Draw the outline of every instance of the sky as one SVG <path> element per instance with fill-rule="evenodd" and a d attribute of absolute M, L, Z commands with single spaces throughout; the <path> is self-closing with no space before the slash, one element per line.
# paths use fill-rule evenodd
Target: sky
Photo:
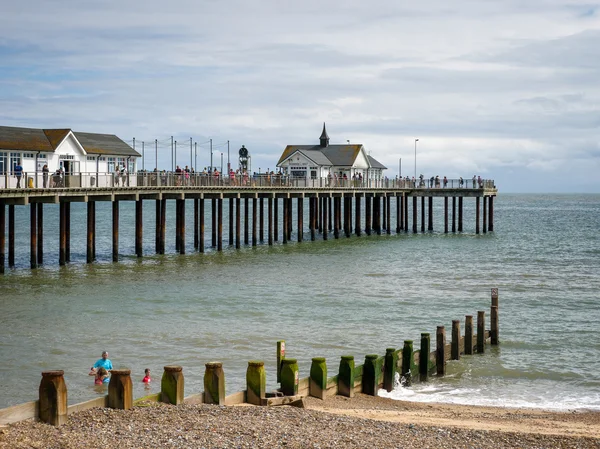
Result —
<path fill-rule="evenodd" d="M 470 178 L 475 175 L 494 180 L 500 192 L 600 192 L 600 3 L 572 0 L 468 0 L 394 1 L 262 0 L 258 3 L 239 0 L 127 0 L 21 0 L 3 3 L 0 19 L 0 125 L 40 128 L 70 128 L 76 131 L 115 134 L 140 150 L 144 141 L 145 168 L 171 168 L 171 135 L 177 143 L 177 165 L 188 165 L 196 158 L 199 170 L 210 164 L 209 138 L 213 140 L 213 165 L 220 166 L 221 152 L 226 165 L 228 140 L 232 166 L 237 166 L 237 150 L 244 144 L 252 156 L 252 171 L 273 169 L 287 144 L 317 144 L 325 121 L 331 143 L 362 143 L 372 156 L 388 167 L 387 177 L 410 176 L 417 174 Z"/>

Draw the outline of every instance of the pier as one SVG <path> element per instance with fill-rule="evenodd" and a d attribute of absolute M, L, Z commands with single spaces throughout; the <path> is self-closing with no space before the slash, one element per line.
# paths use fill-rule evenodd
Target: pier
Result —
<path fill-rule="evenodd" d="M 494 232 L 494 198 L 498 192 L 493 180 L 449 180 L 445 187 L 420 184 L 406 180 L 371 180 L 363 182 L 325 178 L 298 181 L 284 176 L 244 178 L 194 176 L 187 179 L 172 173 L 144 173 L 129 176 L 127 182 L 114 183 L 114 174 L 107 174 L 100 183 L 97 174 L 80 175 L 77 187 L 37 188 L 33 187 L 0 189 L 0 274 L 15 266 L 15 246 L 22 248 L 27 244 L 15 242 L 15 207 L 29 207 L 30 221 L 30 266 L 33 270 L 44 262 L 43 228 L 45 204 L 59 204 L 59 265 L 70 263 L 71 202 L 87 202 L 86 262 L 93 263 L 96 257 L 96 201 L 112 202 L 112 261 L 119 261 L 119 204 L 123 201 L 135 201 L 135 256 L 143 257 L 142 239 L 144 230 L 143 201 L 155 201 L 155 254 L 166 254 L 167 200 L 175 201 L 175 252 L 186 254 L 186 200 L 193 200 L 194 227 L 193 231 L 194 251 L 203 252 L 205 247 L 205 210 L 211 208 L 211 246 L 217 251 L 222 251 L 224 242 L 238 250 L 243 244 L 254 247 L 260 244 L 272 245 L 280 240 L 284 245 L 291 241 L 294 227 L 298 242 L 317 240 L 317 236 L 324 240 L 376 234 L 433 232 L 433 201 L 443 201 L 443 233 L 463 233 L 463 207 L 475 207 L 475 234 Z M 223 236 L 223 208 L 228 208 L 229 236 Z M 464 199 L 474 198 L 470 206 L 464 206 Z M 306 218 L 305 204 L 309 210 Z"/>

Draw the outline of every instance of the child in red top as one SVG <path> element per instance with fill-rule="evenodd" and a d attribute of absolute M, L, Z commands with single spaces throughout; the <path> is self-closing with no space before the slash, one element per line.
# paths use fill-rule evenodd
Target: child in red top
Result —
<path fill-rule="evenodd" d="M 145 371 L 145 377 L 143 378 L 143 382 L 146 383 L 150 383 L 151 381 L 150 373 L 150 369 L 148 368 L 146 368 Z"/>
<path fill-rule="evenodd" d="M 104 367 L 100 367 L 96 372 L 95 379 L 94 381 L 95 385 L 103 385 L 105 379 L 109 377 L 107 370 Z"/>

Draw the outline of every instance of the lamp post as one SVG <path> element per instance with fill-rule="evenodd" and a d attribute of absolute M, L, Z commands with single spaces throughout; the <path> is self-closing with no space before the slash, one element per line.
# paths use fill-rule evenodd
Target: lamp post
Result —
<path fill-rule="evenodd" d="M 399 180 L 401 177 L 401 162 L 402 158 L 399 158 Z"/>
<path fill-rule="evenodd" d="M 414 175 L 415 181 L 417 178 L 416 162 L 417 150 L 417 143 L 419 140 L 417 137 L 415 140 L 415 160 L 414 164 L 415 166 L 414 171 Z"/>

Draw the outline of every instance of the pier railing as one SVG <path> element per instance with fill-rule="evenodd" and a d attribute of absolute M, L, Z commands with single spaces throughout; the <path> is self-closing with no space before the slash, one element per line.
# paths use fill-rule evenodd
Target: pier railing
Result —
<path fill-rule="evenodd" d="M 253 187 L 334 188 L 430 189 L 492 189 L 496 187 L 493 179 L 445 179 L 435 178 L 414 180 L 406 178 L 349 179 L 335 176 L 306 178 L 277 174 L 236 174 L 172 172 L 163 171 L 157 172 L 146 172 L 142 171 L 134 174 L 86 172 L 72 174 L 66 173 L 57 173 L 23 172 L 21 177 L 9 174 L 0 174 L 0 189 L 20 189 L 87 188 L 154 187 L 202 187 L 206 186 Z"/>
<path fill-rule="evenodd" d="M 488 340 L 492 346 L 499 344 L 498 288 L 492 288 L 491 293 L 491 311 L 488 331 L 485 327 L 486 322 L 485 311 L 477 311 L 475 328 L 473 315 L 465 315 L 463 336 L 459 319 L 452 320 L 451 343 L 447 343 L 445 326 L 437 326 L 435 337 L 435 350 L 431 351 L 431 337 L 429 333 L 421 333 L 420 348 L 415 351 L 412 340 L 405 340 L 401 349 L 387 348 L 384 356 L 376 354 L 367 354 L 363 364 L 355 366 L 354 355 L 341 355 L 336 375 L 330 377 L 325 357 L 313 357 L 307 378 L 300 378 L 297 359 L 288 357 L 284 340 L 278 341 L 276 351 L 276 375 L 280 388 L 273 392 L 266 392 L 266 375 L 264 361 L 249 361 L 246 373 L 246 389 L 226 396 L 225 392 L 225 374 L 222 362 L 210 362 L 205 364 L 204 391 L 184 398 L 184 375 L 182 366 L 168 365 L 164 367 L 160 392 L 134 400 L 131 369 L 113 369 L 108 387 L 108 394 L 99 398 L 69 406 L 67 402 L 67 387 L 62 370 L 44 371 L 39 388 L 39 399 L 0 410 L 0 425 L 31 419 L 38 419 L 49 424 L 57 426 L 67 423 L 69 414 L 97 407 L 106 407 L 126 410 L 143 401 L 152 402 L 200 404 L 234 405 L 244 403 L 261 406 L 290 405 L 301 405 L 303 397 L 308 396 L 324 399 L 329 396 L 339 395 L 351 398 L 356 392 L 376 396 L 380 387 L 391 392 L 395 387 L 398 378 L 405 387 L 416 381 L 425 382 L 432 375 L 445 376 L 447 360 L 460 360 L 461 355 L 484 354 Z"/>

